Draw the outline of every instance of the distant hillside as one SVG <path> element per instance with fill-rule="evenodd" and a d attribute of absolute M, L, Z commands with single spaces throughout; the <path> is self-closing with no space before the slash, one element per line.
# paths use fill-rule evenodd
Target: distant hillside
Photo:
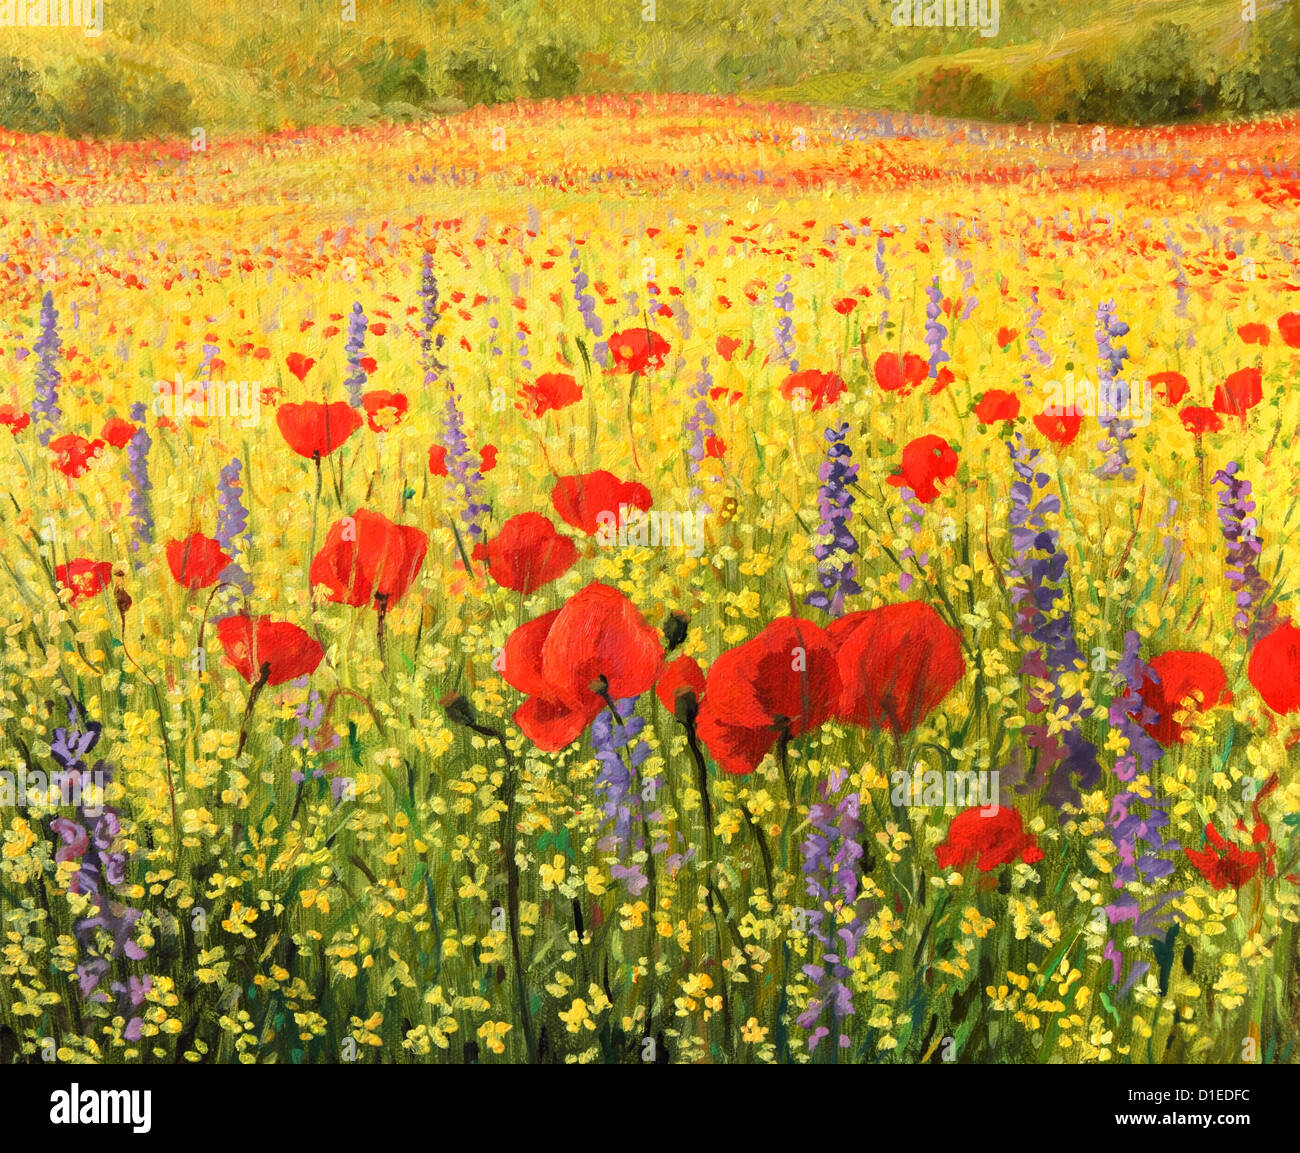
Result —
<path fill-rule="evenodd" d="M 775 0 L 616 0 L 599 4 L 511 0 L 281 0 L 264 6 L 241 0 L 106 0 L 101 36 L 60 28 L 0 28 L 0 127 L 83 136 L 139 136 L 238 131 L 421 116 L 470 104 L 604 92 L 751 93 L 760 98 L 923 111 L 982 119 L 1105 121 L 1134 124 L 1252 114 L 1300 106 L 1300 2 L 1257 0 L 1256 20 L 1246 21 L 1238 0 L 1098 0 L 1072 5 L 1036 0 L 984 0 L 985 37 L 978 28 L 897 27 L 894 0 L 812 0 L 799 6 Z"/>

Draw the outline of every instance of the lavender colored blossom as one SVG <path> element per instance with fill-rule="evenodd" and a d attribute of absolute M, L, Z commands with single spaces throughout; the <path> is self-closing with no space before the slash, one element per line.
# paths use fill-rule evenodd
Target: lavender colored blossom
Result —
<path fill-rule="evenodd" d="M 1136 470 L 1129 464 L 1126 442 L 1134 437 L 1132 420 L 1120 417 L 1120 413 L 1129 409 L 1130 386 L 1118 377 L 1129 354 L 1126 347 L 1114 342 L 1130 332 L 1129 326 L 1115 317 L 1115 302 L 1111 300 L 1100 303 L 1096 313 L 1095 338 L 1099 354 L 1098 395 L 1098 418 L 1107 431 L 1107 438 L 1097 445 L 1106 453 L 1103 463 L 1094 470 L 1094 475 L 1104 479 L 1119 478 L 1132 480 Z"/>
<path fill-rule="evenodd" d="M 943 295 L 939 285 L 939 278 L 935 277 L 931 285 L 926 288 L 928 303 L 926 309 L 925 340 L 930 352 L 929 363 L 929 375 L 932 379 L 937 377 L 939 366 L 950 359 L 943 346 L 948 333 L 947 328 L 938 319 L 942 312 L 941 305 Z"/>
<path fill-rule="evenodd" d="M 344 382 L 350 405 L 354 408 L 361 408 L 363 391 L 368 379 L 367 373 L 361 362 L 368 321 L 360 303 L 355 301 L 348 319 L 348 331 L 345 349 L 349 373 Z"/>
<path fill-rule="evenodd" d="M 126 446 L 126 478 L 129 491 L 129 520 L 132 529 L 131 550 L 137 554 L 154 543 L 154 523 L 150 505 L 151 482 L 148 470 L 148 459 L 152 441 L 144 425 L 147 410 L 143 402 L 137 402 L 129 408 L 129 417 L 140 425 Z M 136 567 L 142 563 L 137 555 Z"/>
<path fill-rule="evenodd" d="M 1222 488 L 1218 495 L 1218 514 L 1227 547 L 1227 580 L 1233 591 L 1237 611 L 1233 618 L 1236 629 L 1252 645 L 1273 631 L 1281 622 L 1276 603 L 1270 599 L 1272 587 L 1259 571 L 1258 563 L 1263 547 L 1259 535 L 1251 482 L 1242 478 L 1240 463 L 1233 461 L 1214 474 L 1213 481 Z"/>
<path fill-rule="evenodd" d="M 814 1051 L 824 1038 L 835 1033 L 839 1048 L 848 1048 L 851 1039 L 841 1029 L 844 1019 L 854 1014 L 850 962 L 855 958 L 868 921 L 856 908 L 859 895 L 859 862 L 863 856 L 859 793 L 849 791 L 836 805 L 829 802 L 830 782 L 822 784 L 823 800 L 813 805 L 808 816 L 811 829 L 800 847 L 806 894 L 816 903 L 807 913 L 809 934 L 819 947 L 814 950 L 815 959 L 801 968 L 817 988 L 807 1008 L 797 1018 L 799 1026 L 810 1031 L 808 1049 Z M 853 910 L 846 924 L 840 925 L 841 912 Z"/>
<path fill-rule="evenodd" d="M 69 891 L 87 899 L 87 915 L 73 924 L 79 955 L 76 971 L 80 996 L 87 1001 L 110 1004 L 110 992 L 117 994 L 117 1009 L 127 1020 L 124 1033 L 128 1040 L 139 1040 L 144 1021 L 138 1011 L 151 987 L 151 979 L 130 977 L 126 983 L 110 981 L 106 992 L 103 981 L 118 963 L 143 961 L 148 954 L 135 939 L 135 925 L 143 914 L 110 891 L 125 884 L 128 856 L 117 845 L 121 829 L 118 813 L 108 805 L 87 809 L 83 793 L 75 818 L 57 817 L 50 821 L 50 831 L 60 842 L 55 854 L 56 862 L 77 861 L 79 868 L 69 881 Z M 91 770 L 84 760 L 101 738 L 102 726 L 87 719 L 75 699 L 66 700 L 67 725 L 55 728 L 50 752 L 66 778 L 79 778 L 83 785 L 93 779 L 107 783 L 112 781 L 113 766 L 99 759 Z"/>
<path fill-rule="evenodd" d="M 1076 640 L 1070 612 L 1065 603 L 1066 556 L 1059 546 L 1059 532 L 1047 528 L 1047 517 L 1060 513 L 1060 499 L 1052 494 L 1039 495 L 1051 478 L 1035 466 L 1041 450 L 1029 449 L 1020 433 L 1007 442 L 1016 478 L 1010 489 L 1010 519 L 1013 556 L 1009 571 L 1016 632 L 1033 640 L 1037 646 L 1024 656 L 1019 672 L 1046 681 L 1048 691 L 1031 693 L 1027 708 L 1032 715 L 1065 708 L 1071 718 L 1077 717 L 1083 702 L 1083 694 L 1062 688 L 1061 674 L 1082 668 L 1085 662 Z M 1024 726 L 1028 746 L 1038 752 L 1034 775 L 1016 788 L 1025 793 L 1046 784 L 1044 799 L 1058 808 L 1079 802 L 1080 796 L 1072 775 L 1084 789 L 1094 787 L 1102 776 L 1096 748 L 1073 723 L 1054 733 L 1045 723 Z"/>
<path fill-rule="evenodd" d="M 581 267 L 578 246 L 575 240 L 570 236 L 570 260 L 574 275 L 570 282 L 574 288 L 574 299 L 583 318 L 584 327 L 597 341 L 593 350 L 593 356 L 602 367 L 607 366 L 609 354 L 607 341 L 600 339 L 603 335 L 603 323 L 597 312 L 596 298 L 586 290 L 590 282 L 588 277 Z"/>
<path fill-rule="evenodd" d="M 611 865 L 611 876 L 623 883 L 631 895 L 638 896 L 650 882 L 642 867 L 631 860 L 632 855 L 645 847 L 640 830 L 650 822 L 660 820 L 661 813 L 647 811 L 642 791 L 635 774 L 650 756 L 651 748 L 640 736 L 646 721 L 635 713 L 638 697 L 614 700 L 617 720 L 606 707 L 595 719 L 592 726 L 592 740 L 600 767 L 595 787 L 605 822 L 605 829 L 597 843 L 599 850 L 616 854 L 619 860 Z M 646 780 L 656 789 L 662 782 L 656 778 Z M 667 844 L 653 847 L 652 851 L 665 849 Z"/>
<path fill-rule="evenodd" d="M 42 300 L 40 316 L 40 334 L 34 347 L 37 356 L 35 394 L 32 413 L 37 429 L 37 437 L 40 444 L 46 446 L 58 430 L 62 415 L 57 403 L 61 376 L 56 363 L 62 348 L 57 326 L 58 318 L 51 291 L 47 291 Z"/>
<path fill-rule="evenodd" d="M 856 565 L 850 558 L 858 552 L 858 543 L 849 526 L 855 497 L 849 489 L 858 476 L 858 466 L 850 463 L 852 452 L 847 440 L 850 424 L 846 421 L 837 427 L 827 428 L 824 434 L 827 441 L 826 458 L 819 468 L 820 485 L 818 499 L 821 522 L 819 530 L 821 540 L 812 549 L 818 562 L 818 579 L 821 589 L 810 593 L 805 600 L 806 604 L 823 609 L 834 618 L 843 616 L 845 597 L 862 592 L 855 579 Z"/>
<path fill-rule="evenodd" d="M 1176 862 L 1168 855 L 1180 852 L 1181 845 L 1164 837 L 1170 822 L 1166 802 L 1125 788 L 1113 796 L 1107 822 L 1119 861 L 1112 872 L 1114 888 L 1121 892 L 1104 908 L 1110 925 L 1133 923 L 1132 933 L 1141 937 L 1163 936 L 1170 924 L 1182 918 L 1165 907 L 1182 895 L 1182 891 L 1167 891 L 1144 907 L 1138 897 L 1124 889 L 1129 884 L 1148 886 L 1173 874 Z M 1109 703 L 1109 724 L 1127 740 L 1127 751 L 1115 761 L 1115 778 L 1127 784 L 1153 767 L 1165 750 L 1144 728 L 1158 718 L 1142 700 L 1141 691 L 1146 682 L 1159 680 L 1157 673 L 1139 657 L 1140 637 L 1134 629 L 1125 634 L 1124 651 L 1116 672 L 1121 690 Z M 1121 997 L 1149 970 L 1147 961 L 1135 961 L 1121 986 L 1123 950 L 1109 942 L 1104 956 L 1113 964 L 1112 984 L 1119 985 Z"/>
<path fill-rule="evenodd" d="M 252 591 L 252 582 L 238 559 L 244 551 L 244 535 L 247 529 L 248 512 L 242 501 L 241 460 L 237 457 L 221 469 L 218 487 L 218 513 L 216 537 L 226 554 L 234 558 L 222 573 L 220 579 L 239 587 L 246 595 Z"/>
<path fill-rule="evenodd" d="M 707 440 L 715 434 L 716 420 L 715 415 L 709 403 L 709 393 L 714 380 L 708 370 L 708 356 L 701 358 L 701 370 L 687 395 L 695 401 L 693 411 L 684 424 L 687 431 L 692 434 L 691 446 L 688 452 L 688 473 L 693 480 L 697 477 L 706 455 Z M 693 484 L 689 494 L 693 504 L 701 500 L 703 489 L 697 484 Z M 712 511 L 706 506 L 702 506 L 706 513 Z"/>
<path fill-rule="evenodd" d="M 771 359 L 776 363 L 788 365 L 791 372 L 798 372 L 798 361 L 794 359 L 794 325 L 793 321 L 794 297 L 790 287 L 791 277 L 787 272 L 780 280 L 773 297 L 773 304 L 780 313 L 774 332 L 776 347 Z"/>
<path fill-rule="evenodd" d="M 447 368 L 439 359 L 445 338 L 437 329 L 439 318 L 439 296 L 431 253 L 426 252 L 423 260 L 420 287 L 418 294 L 421 304 L 421 323 L 422 327 L 421 354 L 425 375 L 424 384 L 428 386 L 436 382 L 440 373 Z"/>

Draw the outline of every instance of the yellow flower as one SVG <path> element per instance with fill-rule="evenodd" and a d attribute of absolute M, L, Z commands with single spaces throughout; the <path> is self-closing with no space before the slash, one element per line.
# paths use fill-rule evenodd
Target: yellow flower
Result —
<path fill-rule="evenodd" d="M 500 1054 L 505 1051 L 504 1037 L 513 1027 L 509 1022 L 490 1021 L 480 1025 L 476 1035 L 495 1053 Z"/>

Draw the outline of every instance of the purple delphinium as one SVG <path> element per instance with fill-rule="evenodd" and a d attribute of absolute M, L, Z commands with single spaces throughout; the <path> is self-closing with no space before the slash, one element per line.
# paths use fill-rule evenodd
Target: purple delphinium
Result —
<path fill-rule="evenodd" d="M 948 334 L 947 328 L 938 321 L 942 311 L 941 305 L 943 294 L 939 284 L 939 278 L 935 277 L 926 290 L 928 301 L 926 308 L 925 340 L 930 353 L 929 360 L 929 375 L 932 379 L 937 377 L 939 366 L 950 359 L 949 354 L 943 349 L 944 341 Z"/>
<path fill-rule="evenodd" d="M 113 767 L 101 759 L 89 770 L 84 759 L 99 741 L 103 726 L 87 719 L 74 699 L 66 702 L 68 726 L 55 728 L 50 750 L 66 782 L 79 781 L 81 798 L 75 818 L 57 817 L 50 821 L 50 830 L 61 842 L 55 853 L 56 864 L 75 860 L 80 866 L 69 882 L 69 891 L 87 899 L 87 915 L 74 924 L 74 933 L 80 952 L 76 969 L 80 996 L 85 1000 L 107 1004 L 111 996 L 101 987 L 116 962 L 142 961 L 147 954 L 134 938 L 135 925 L 142 915 L 140 910 L 127 906 L 110 891 L 126 883 L 127 854 L 116 847 L 121 825 L 117 811 L 107 806 L 86 807 L 83 790 L 92 780 L 106 784 L 112 781 Z M 142 1037 L 143 1018 L 130 1011 L 140 1007 L 151 984 L 150 979 L 131 978 L 129 984 L 111 981 L 108 990 L 119 995 L 119 1010 L 128 1020 L 123 1034 L 133 1043 Z"/>
<path fill-rule="evenodd" d="M 368 327 L 368 320 L 359 301 L 354 303 L 348 321 L 348 328 L 345 350 L 349 373 L 344 382 L 350 405 L 354 408 L 361 408 L 363 391 L 367 382 L 368 376 L 361 362 L 365 338 Z"/>
<path fill-rule="evenodd" d="M 1171 497 L 1168 501 L 1166 516 L 1159 526 L 1162 532 L 1163 556 L 1163 565 L 1165 569 L 1164 587 L 1167 591 L 1179 577 L 1185 558 L 1185 550 L 1176 533 L 1176 516 L 1179 505 L 1177 500 Z"/>
<path fill-rule="evenodd" d="M 61 376 L 56 363 L 61 351 L 61 342 L 57 328 L 58 314 L 54 306 L 52 292 L 47 291 L 42 300 L 40 316 L 40 334 L 34 346 L 37 357 L 35 391 L 32 415 L 37 428 L 37 438 L 42 447 L 46 446 L 58 430 L 62 414 L 57 402 Z"/>
<path fill-rule="evenodd" d="M 958 270 L 963 273 L 962 285 L 963 305 L 960 320 L 965 321 L 970 317 L 978 304 L 978 298 L 974 292 L 974 288 L 976 281 L 972 261 L 958 258 L 956 262 Z"/>
<path fill-rule="evenodd" d="M 687 395 L 694 401 L 693 413 L 685 421 L 685 430 L 692 434 L 691 446 L 688 451 L 688 472 L 693 481 L 697 477 L 706 455 L 707 440 L 715 434 L 715 415 L 709 403 L 709 393 L 714 380 L 708 370 L 708 356 L 701 358 L 701 369 Z M 703 489 L 697 484 L 693 484 L 689 494 L 692 503 L 699 501 L 703 494 Z M 705 512 L 711 511 L 707 506 L 703 506 Z"/>
<path fill-rule="evenodd" d="M 1046 334 L 1041 325 L 1043 310 L 1039 304 L 1037 287 L 1030 289 L 1029 300 L 1026 310 L 1026 350 L 1022 355 L 1022 361 L 1036 360 L 1041 367 L 1050 367 L 1053 358 L 1045 349 L 1042 342 L 1046 339 Z M 1031 372 L 1027 369 L 1024 376 L 1025 388 L 1032 388 Z"/>
<path fill-rule="evenodd" d="M 863 855 L 859 793 L 850 791 L 836 804 L 830 803 L 828 783 L 822 785 L 823 800 L 811 806 L 809 817 L 811 829 L 801 845 L 802 867 L 807 895 L 815 901 L 815 907 L 806 911 L 809 935 L 819 945 L 814 951 L 815 959 L 802 966 L 802 971 L 817 987 L 806 1009 L 796 1018 L 799 1025 L 810 1032 L 807 1048 L 814 1051 L 824 1038 L 835 1032 L 839 1048 L 848 1048 L 851 1038 L 841 1031 L 841 1023 L 855 1012 L 850 984 L 851 966 L 868 921 L 858 914 L 848 924 L 839 925 L 839 911 L 857 906 L 859 895 L 859 862 Z"/>
<path fill-rule="evenodd" d="M 1270 600 L 1271 586 L 1259 571 L 1258 562 L 1263 547 L 1258 531 L 1258 522 L 1254 514 L 1256 503 L 1251 497 L 1253 484 L 1241 476 L 1240 463 L 1233 461 L 1214 474 L 1213 481 L 1222 487 L 1218 495 L 1218 513 L 1224 538 L 1227 544 L 1227 579 L 1233 590 L 1237 611 L 1233 618 L 1236 629 L 1252 645 L 1276 629 L 1281 622 L 1276 604 Z"/>
<path fill-rule="evenodd" d="M 885 237 L 877 237 L 874 260 L 877 273 L 880 277 L 879 293 L 884 301 L 891 301 L 888 271 L 885 259 Z M 879 322 L 882 327 L 888 321 L 888 310 L 882 309 Z"/>
<path fill-rule="evenodd" d="M 1061 687 L 1060 674 L 1082 668 L 1084 661 L 1076 641 L 1070 610 L 1065 604 L 1066 555 L 1059 546 L 1059 533 L 1047 528 L 1047 517 L 1060 512 L 1060 499 L 1054 494 L 1040 494 L 1051 478 L 1035 466 L 1041 450 L 1029 449 L 1021 433 L 1007 442 L 1016 479 L 1010 489 L 1010 521 L 1013 558 L 1009 568 L 1011 602 L 1015 610 L 1015 631 L 1033 640 L 1037 646 L 1024 656 L 1018 673 L 1047 681 L 1047 693 L 1030 692 L 1027 710 L 1035 715 L 1064 706 L 1072 717 L 1077 715 L 1083 701 L 1082 693 L 1068 693 Z M 1019 792 L 1028 792 L 1046 783 L 1045 800 L 1057 807 L 1080 802 L 1079 790 L 1070 778 L 1076 774 L 1080 787 L 1093 788 L 1102 776 L 1095 746 L 1073 725 L 1053 734 L 1047 725 L 1025 725 L 1026 743 L 1038 753 L 1034 776 L 1017 787 Z"/>
<path fill-rule="evenodd" d="M 1115 317 L 1115 302 L 1111 300 L 1103 302 L 1098 306 L 1094 333 L 1099 355 L 1098 390 L 1098 419 L 1107 432 L 1107 438 L 1098 443 L 1098 448 L 1106 452 L 1105 460 L 1094 471 L 1095 476 L 1105 479 L 1118 477 L 1127 480 L 1132 480 L 1136 472 L 1129 462 L 1125 442 L 1133 438 L 1133 421 L 1119 415 L 1129 410 L 1130 386 L 1118 376 L 1128 355 L 1127 347 L 1114 342 L 1129 333 L 1129 326 Z"/>
<path fill-rule="evenodd" d="M 241 460 L 237 457 L 221 469 L 218 487 L 218 512 L 216 538 L 226 554 L 234 558 L 222 573 L 220 579 L 239 587 L 246 595 L 252 591 L 252 582 L 238 559 L 243 552 L 243 537 L 247 529 L 248 512 L 242 501 Z"/>
<path fill-rule="evenodd" d="M 1170 255 L 1170 259 L 1176 274 L 1174 282 L 1178 301 L 1173 314 L 1180 319 L 1187 319 L 1189 315 L 1190 295 L 1187 275 L 1183 266 L 1184 249 L 1177 241 L 1172 232 L 1167 232 L 1166 247 Z M 1183 338 L 1184 347 L 1195 348 L 1195 338 L 1190 326 Z"/>
<path fill-rule="evenodd" d="M 442 443 L 447 450 L 446 463 L 448 484 L 458 493 L 461 523 L 473 542 L 477 544 L 484 531 L 479 519 L 491 509 L 479 496 L 482 477 L 479 466 L 480 458 L 471 450 L 465 431 L 459 395 L 449 376 L 446 382 L 446 394 Z"/>
<path fill-rule="evenodd" d="M 447 367 L 439 359 L 445 338 L 437 329 L 439 318 L 439 295 L 431 253 L 426 252 L 423 259 L 420 288 L 418 293 L 421 304 L 421 356 L 425 374 L 424 384 L 428 386 L 436 382 L 440 373 Z"/>
<path fill-rule="evenodd" d="M 1137 896 L 1123 890 L 1126 885 L 1136 883 L 1146 886 L 1173 875 L 1176 862 L 1167 855 L 1179 853 L 1181 845 L 1164 837 L 1169 823 L 1167 803 L 1126 788 L 1114 795 L 1107 821 L 1119 860 L 1113 872 L 1114 888 L 1121 891 L 1104 909 L 1111 926 L 1133 922 L 1132 933 L 1140 937 L 1163 937 L 1169 925 L 1182 917 L 1166 907 L 1183 894 L 1181 890 L 1166 892 L 1143 908 Z M 1115 761 L 1115 777 L 1126 785 L 1150 770 L 1163 755 L 1163 747 L 1143 728 L 1158 718 L 1140 697 L 1144 683 L 1158 681 L 1158 674 L 1139 656 L 1140 638 L 1134 629 L 1126 633 L 1123 653 L 1117 672 L 1121 691 L 1109 702 L 1109 724 L 1129 742 L 1127 752 Z M 1121 985 L 1123 953 L 1112 941 L 1107 944 L 1104 956 L 1113 964 L 1112 985 Z M 1146 961 L 1134 961 L 1118 995 L 1123 996 L 1150 968 Z"/>
<path fill-rule="evenodd" d="M 126 446 L 127 468 L 126 472 L 130 509 L 129 518 L 132 528 L 131 550 L 138 554 L 143 547 L 151 546 L 154 541 L 154 524 L 150 506 L 150 494 L 152 486 L 148 470 L 148 456 L 153 442 L 144 426 L 147 409 L 143 402 L 137 402 L 129 408 L 129 417 L 140 426 Z M 138 557 L 135 563 L 138 568 L 141 563 Z"/>
<path fill-rule="evenodd" d="M 603 709 L 592 723 L 592 740 L 600 767 L 595 786 L 607 829 L 596 843 L 599 850 L 616 854 L 620 860 L 611 865 L 611 875 L 623 884 L 631 895 L 638 896 L 650 882 L 642 868 L 630 859 L 633 853 L 645 847 L 640 833 L 649 821 L 661 819 L 659 811 L 647 812 L 642 790 L 633 774 L 650 756 L 651 748 L 640 736 L 646 721 L 635 713 L 638 697 L 614 700 L 617 722 L 608 708 Z M 627 750 L 627 762 L 623 756 L 623 750 Z M 653 788 L 661 783 L 655 778 Z"/>
<path fill-rule="evenodd" d="M 852 451 L 847 441 L 850 424 L 846 421 L 836 427 L 827 428 L 824 433 L 827 443 L 826 458 L 819 468 L 818 504 L 821 521 L 819 529 L 820 539 L 813 549 L 818 565 L 818 579 L 821 589 L 810 593 L 804 601 L 808 605 L 825 610 L 831 617 L 838 618 L 844 614 L 844 597 L 862 592 L 855 579 L 857 566 L 851 558 L 858 552 L 858 543 L 849 526 L 855 498 L 849 487 L 857 478 L 858 466 L 851 463 Z"/>
<path fill-rule="evenodd" d="M 905 485 L 899 489 L 903 510 L 902 518 L 904 527 L 914 536 L 922 529 L 925 516 L 925 506 L 917 500 L 914 490 Z M 900 560 L 913 559 L 918 569 L 924 569 L 928 563 L 929 553 L 916 553 L 910 542 L 900 552 Z M 898 579 L 900 591 L 908 591 L 915 578 L 911 572 L 901 571 Z"/>
<path fill-rule="evenodd" d="M 774 332 L 776 348 L 772 356 L 773 362 L 788 365 L 791 372 L 798 372 L 798 361 L 794 359 L 794 324 L 792 315 L 794 308 L 794 297 L 790 287 L 791 277 L 787 272 L 777 284 L 773 299 L 773 304 L 780 314 Z"/>
<path fill-rule="evenodd" d="M 586 290 L 590 282 L 588 276 L 581 268 L 578 244 L 571 235 L 570 240 L 570 260 L 574 275 L 570 282 L 574 288 L 574 298 L 583 319 L 585 329 L 597 340 L 593 350 L 593 357 L 603 368 L 608 364 L 608 343 L 600 338 L 603 336 L 603 323 L 597 312 L 596 298 Z"/>

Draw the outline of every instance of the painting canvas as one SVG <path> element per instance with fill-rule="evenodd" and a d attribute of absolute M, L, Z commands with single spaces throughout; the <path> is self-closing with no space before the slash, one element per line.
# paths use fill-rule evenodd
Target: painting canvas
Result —
<path fill-rule="evenodd" d="M 961 0 L 336 1 L 30 0 L 0 3 L 0 627 L 0 910 L 0 1063 L 55 1070 L 51 1122 L 105 1120 L 70 1081 L 90 1067 L 711 1064 L 1232 1066 L 1293 1064 L 1300 1002 L 1300 625 L 1293 621 L 1300 504 L 1300 5 L 1284 2 Z"/>

